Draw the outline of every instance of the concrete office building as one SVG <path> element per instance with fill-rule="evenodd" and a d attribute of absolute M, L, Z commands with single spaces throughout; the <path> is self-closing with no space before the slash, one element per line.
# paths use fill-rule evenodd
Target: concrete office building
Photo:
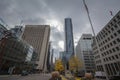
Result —
<path fill-rule="evenodd" d="M 99 47 L 99 49 L 94 41 L 93 46 L 93 52 L 94 54 L 96 67 L 97 71 L 105 71 L 109 77 L 114 75 L 118 72 L 116 71 L 120 71 L 120 10 L 108 23 L 96 36 L 96 39 Z"/>
<path fill-rule="evenodd" d="M 65 49 L 66 55 L 66 59 L 69 60 L 69 59 L 73 54 L 74 56 L 74 46 L 73 35 L 73 31 L 72 22 L 71 18 L 65 18 Z"/>
<path fill-rule="evenodd" d="M 76 47 L 76 55 L 78 59 L 82 62 L 82 69 L 81 67 L 80 71 L 87 72 L 94 72 L 95 69 L 94 58 L 92 50 L 92 46 L 93 40 L 92 34 L 82 34 L 82 35 Z"/>
<path fill-rule="evenodd" d="M 25 40 L 36 49 L 34 50 L 37 51 L 38 55 L 37 61 L 36 62 L 38 66 L 35 68 L 38 69 L 41 71 L 46 71 L 47 69 L 46 65 L 48 52 L 49 42 L 50 30 L 50 26 L 48 25 L 26 25 L 25 28 L 24 32 L 22 36 L 23 39 Z"/>

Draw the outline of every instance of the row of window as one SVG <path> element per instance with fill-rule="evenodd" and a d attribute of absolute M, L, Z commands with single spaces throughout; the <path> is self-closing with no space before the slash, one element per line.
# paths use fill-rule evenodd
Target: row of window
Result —
<path fill-rule="evenodd" d="M 100 55 L 96 55 L 98 56 L 95 56 L 95 60 L 96 59 L 100 58 Z"/>
<path fill-rule="evenodd" d="M 113 21 L 114 22 L 112 22 L 108 25 L 101 31 L 97 37 L 97 41 L 101 40 L 105 37 L 109 35 L 108 34 L 112 33 L 114 30 L 118 28 L 117 21 L 118 23 L 119 24 L 119 22 L 118 22 L 120 19 L 119 18 L 120 16 L 118 14 L 118 19 L 115 19 L 114 17 Z M 120 26 L 120 25 L 119 25 L 119 26 Z"/>
<path fill-rule="evenodd" d="M 105 64 L 105 68 L 107 72 L 108 75 L 116 75 L 116 74 L 120 69 L 120 62 L 117 62 L 113 63 Z"/>
<path fill-rule="evenodd" d="M 109 50 L 102 53 L 102 55 L 103 57 L 108 55 L 112 53 L 119 52 L 120 50 L 120 49 L 117 45 L 117 47 L 110 49 Z"/>
<path fill-rule="evenodd" d="M 109 42 L 108 41 L 110 41 L 110 39 L 108 36 L 108 40 L 107 39 L 99 44 L 99 47 L 103 47 L 100 49 L 101 52 L 111 47 L 112 46 L 116 45 L 116 44 L 120 43 L 120 38 L 118 38 L 106 45 L 104 44 Z M 114 32 L 114 36 L 117 36 L 116 32 L 115 34 Z M 99 53 L 97 52 L 97 51 L 93 53 L 95 54 Z M 120 30 L 118 30 L 118 31 L 120 35 Z M 111 38 L 113 38 L 113 35 L 111 35 Z M 96 48 L 92 49 L 94 50 L 98 49 Z M 119 50 L 119 48 L 117 47 L 118 52 Z"/>
<path fill-rule="evenodd" d="M 107 43 L 111 40 L 117 36 L 117 33 L 115 33 L 103 41 L 99 44 L 99 47 L 101 47 L 106 43 Z M 120 39 L 118 39 L 118 43 L 120 40 Z M 119 29 L 118 31 L 120 31 Z M 119 34 L 120 34 L 120 33 L 119 32 Z"/>
<path fill-rule="evenodd" d="M 97 64 L 101 63 L 101 60 L 97 60 L 96 63 Z"/>
<path fill-rule="evenodd" d="M 105 32 L 103 33 L 102 31 L 100 35 L 100 32 L 99 34 L 96 39 L 97 39 L 98 42 L 102 40 L 110 34 L 114 32 L 114 30 L 115 30 L 117 29 L 111 28 L 111 31 L 106 28 L 104 28 L 108 30 L 109 31 L 101 30 Z M 116 24 L 114 27 L 118 28 L 118 26 Z"/>
<path fill-rule="evenodd" d="M 112 61 L 116 59 L 119 59 L 119 55 L 115 55 L 113 56 L 104 58 L 103 60 L 106 62 L 108 61 Z"/>
<path fill-rule="evenodd" d="M 96 66 L 98 71 L 104 71 L 103 68 L 103 66 L 102 65 L 98 65 Z"/>

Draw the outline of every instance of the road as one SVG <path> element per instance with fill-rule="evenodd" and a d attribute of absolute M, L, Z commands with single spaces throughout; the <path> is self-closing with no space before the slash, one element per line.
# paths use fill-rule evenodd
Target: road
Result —
<path fill-rule="evenodd" d="M 16 75 L 12 75 L 0 76 L 0 80 L 50 80 L 48 79 L 52 76 L 49 74 L 32 74 L 31 76 L 31 74 L 27 76 Z"/>

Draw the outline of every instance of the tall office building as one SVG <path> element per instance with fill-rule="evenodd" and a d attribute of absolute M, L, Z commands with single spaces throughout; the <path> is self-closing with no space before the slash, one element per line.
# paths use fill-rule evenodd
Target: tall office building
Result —
<path fill-rule="evenodd" d="M 103 71 L 107 73 L 108 77 L 115 75 L 119 70 L 120 72 L 120 10 L 109 22 L 96 36 L 98 47 L 99 45 L 99 49 L 94 41 L 93 46 L 93 52 L 94 54 L 96 67 L 97 71 Z"/>
<path fill-rule="evenodd" d="M 25 28 L 24 32 L 22 36 L 22 38 L 28 42 L 28 43 L 34 47 L 36 52 L 38 53 L 38 57 L 36 62 L 38 66 L 35 68 L 38 69 L 41 71 L 46 71 L 47 69 L 46 65 L 48 52 L 49 42 L 50 30 L 50 26 L 48 25 L 26 25 Z"/>
<path fill-rule="evenodd" d="M 65 45 L 66 57 L 68 61 L 69 59 L 72 55 L 74 55 L 74 46 L 73 35 L 73 31 L 72 22 L 71 18 L 65 18 Z"/>
<path fill-rule="evenodd" d="M 94 58 L 92 50 L 92 46 L 93 40 L 92 34 L 83 34 L 80 39 L 76 47 L 76 55 L 81 62 L 82 62 L 82 66 L 80 70 L 80 71 L 87 72 L 94 72 L 95 69 Z"/>

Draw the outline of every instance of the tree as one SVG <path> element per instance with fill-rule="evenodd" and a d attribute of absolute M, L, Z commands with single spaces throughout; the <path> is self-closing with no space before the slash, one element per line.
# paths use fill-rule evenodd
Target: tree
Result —
<path fill-rule="evenodd" d="M 69 63 L 69 69 L 72 71 L 76 71 L 80 70 L 82 66 L 82 62 L 75 56 L 74 56 L 70 58 Z"/>
<path fill-rule="evenodd" d="M 59 59 L 55 61 L 55 70 L 60 72 L 64 71 L 64 67 L 62 61 L 62 60 Z"/>

